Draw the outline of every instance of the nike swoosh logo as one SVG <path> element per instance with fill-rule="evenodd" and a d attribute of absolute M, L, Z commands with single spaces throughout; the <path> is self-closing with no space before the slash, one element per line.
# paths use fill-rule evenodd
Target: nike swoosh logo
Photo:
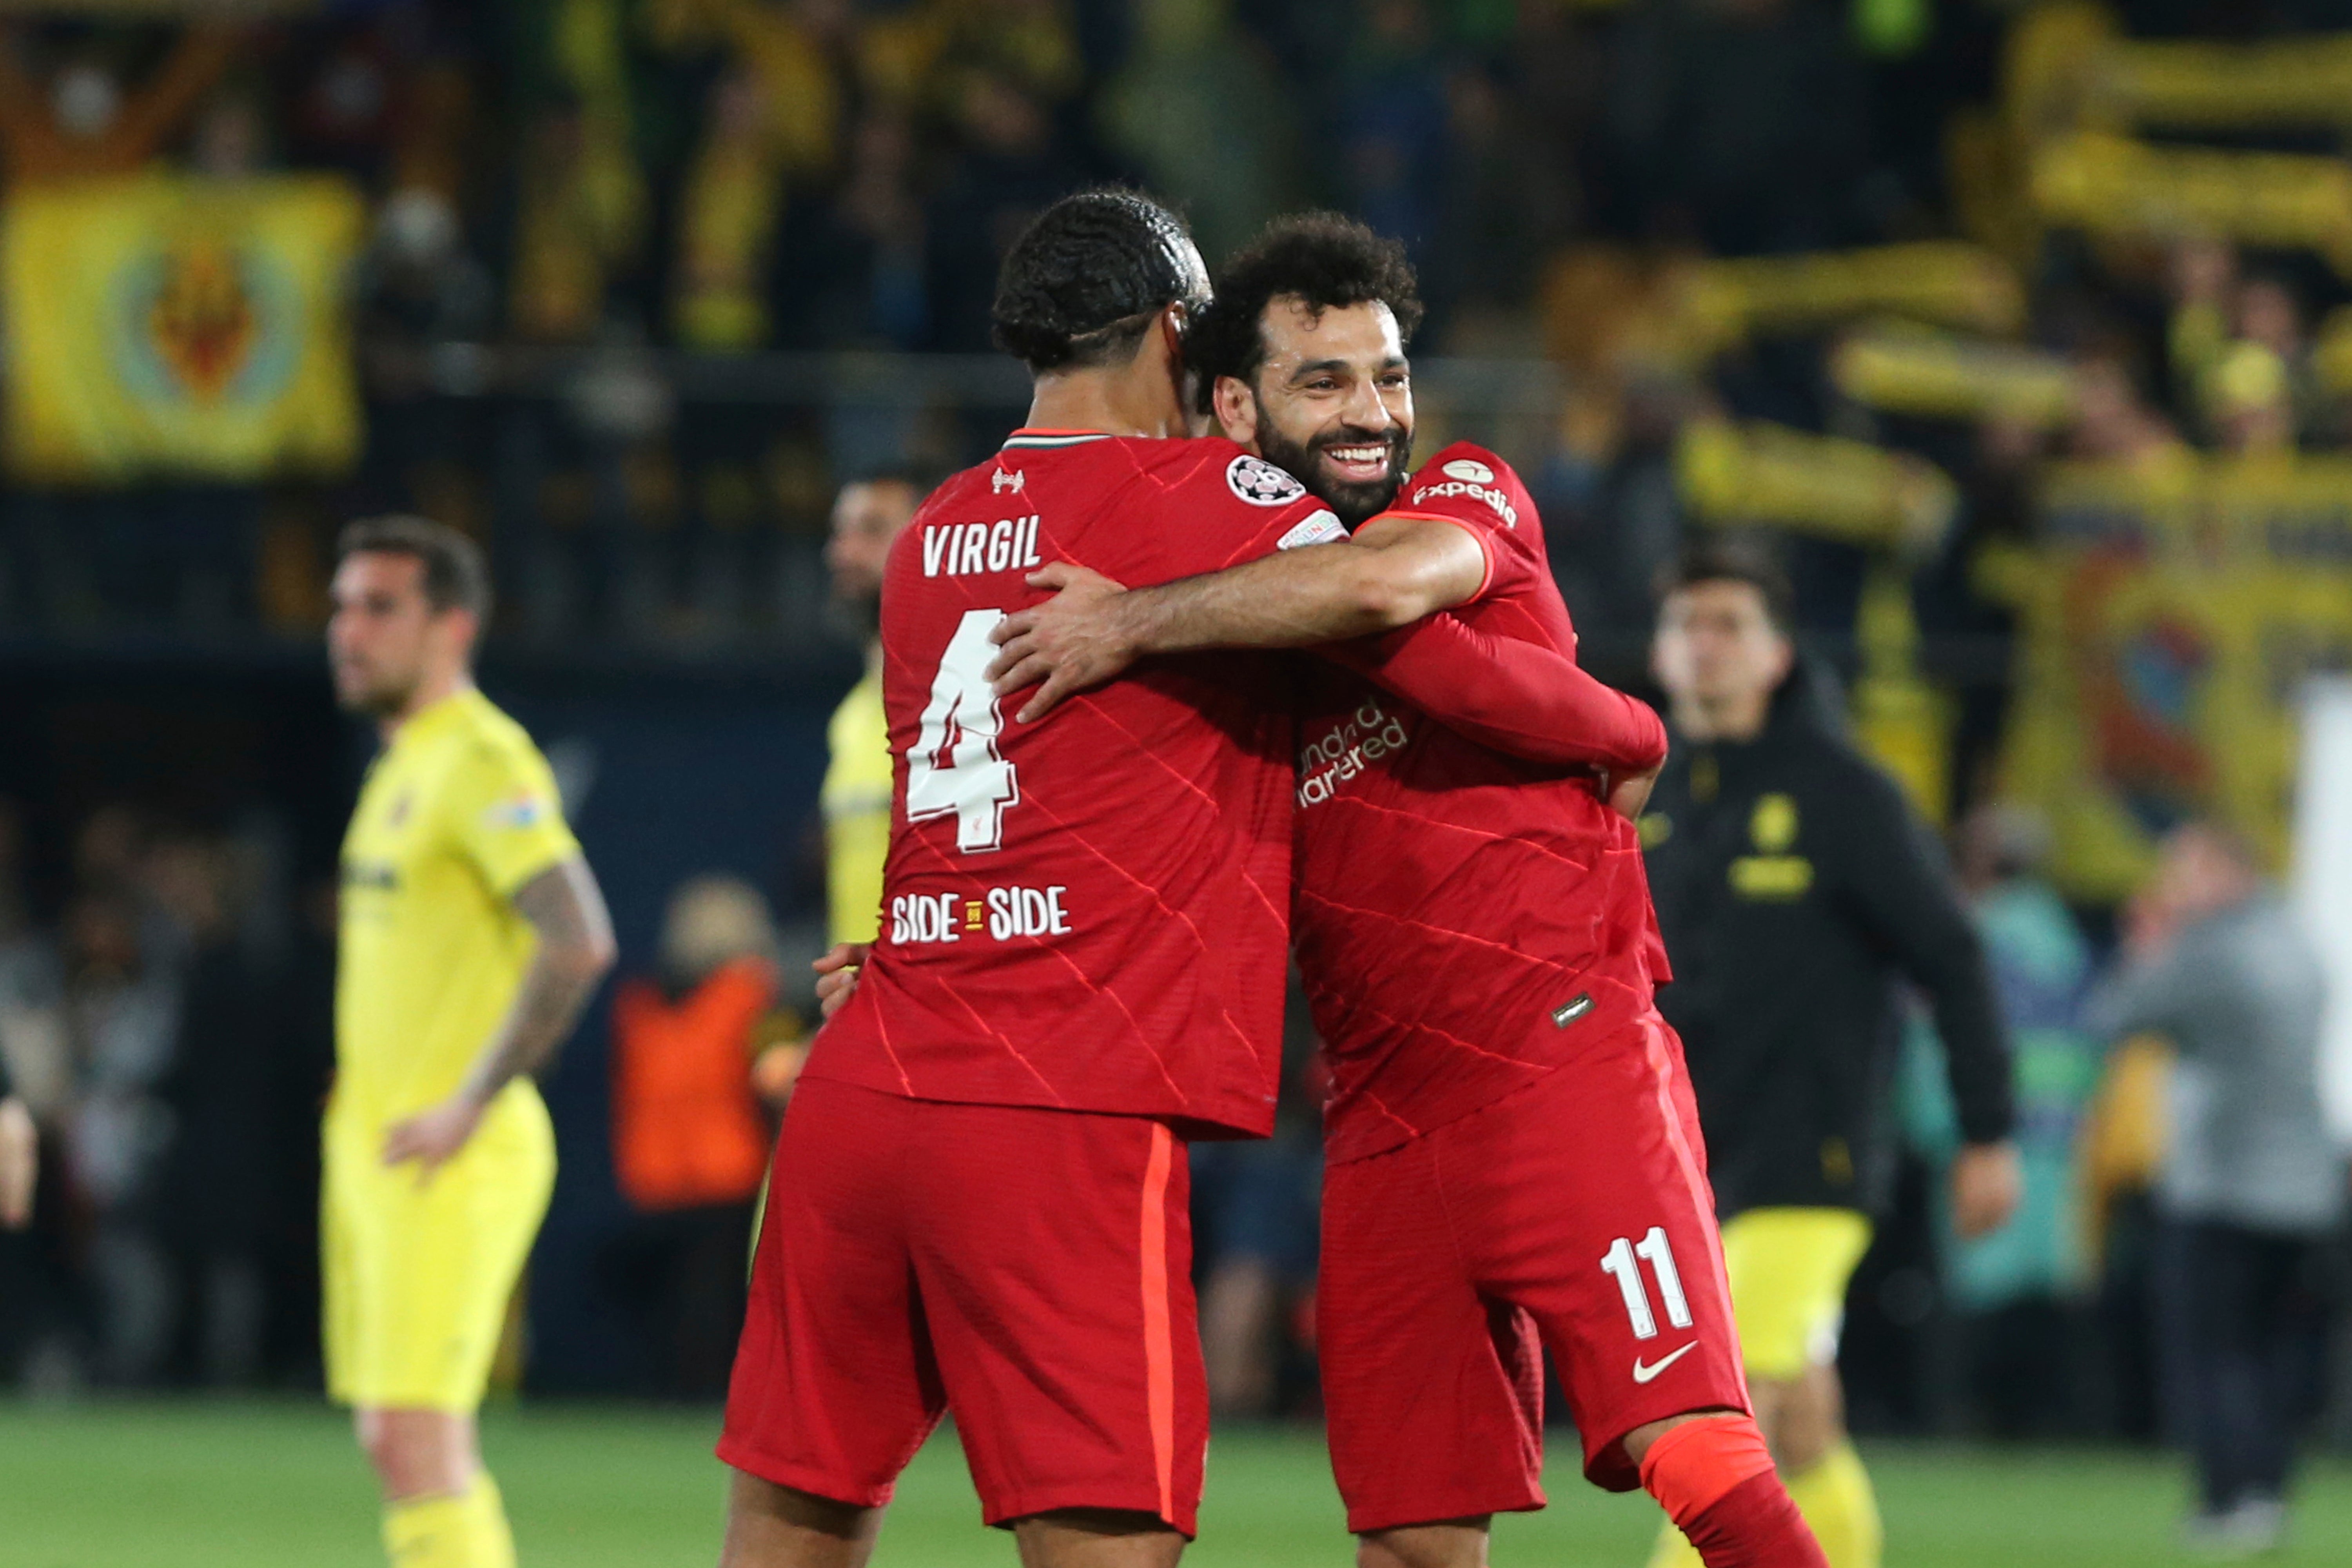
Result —
<path fill-rule="evenodd" d="M 1638 1355 L 1633 1366 L 1633 1375 L 1637 1384 L 1647 1384 L 1696 1347 L 1696 1342 L 1691 1342 L 1653 1364 L 1645 1363 Z"/>

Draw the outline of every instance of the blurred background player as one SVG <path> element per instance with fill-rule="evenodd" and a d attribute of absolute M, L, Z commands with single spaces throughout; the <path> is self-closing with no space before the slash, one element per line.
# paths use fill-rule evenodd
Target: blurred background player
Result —
<path fill-rule="evenodd" d="M 11 1090 L 5 1059 L 0 1059 L 0 1228 L 21 1229 L 30 1222 L 37 1179 L 38 1137 L 37 1128 L 26 1105 Z"/>
<path fill-rule="evenodd" d="M 499 1492 L 480 1463 L 475 1417 L 509 1307 L 554 1181 L 553 1130 L 530 1076 L 551 1060 L 615 955 L 604 899 L 564 819 L 551 773 L 527 735 L 473 686 L 470 655 L 491 599 L 488 571 L 477 546 L 455 530 L 418 519 L 391 518 L 353 524 L 341 539 L 328 642 L 340 703 L 377 721 L 384 749 L 370 769 L 345 838 L 336 1011 L 338 1070 L 324 1128 L 323 1244 L 330 1394 L 354 1408 L 358 1435 L 383 1487 L 384 1550 L 403 1568 L 508 1568 L 515 1553 Z"/>
<path fill-rule="evenodd" d="M 870 943 L 876 936 L 881 906 L 884 863 L 887 855 L 893 777 L 881 678 L 880 596 L 890 545 L 929 493 L 929 487 L 909 472 L 889 472 L 845 484 L 835 501 L 825 558 L 832 575 L 834 602 L 855 619 L 866 648 L 866 672 L 835 710 L 827 729 L 828 763 L 820 799 L 824 820 L 828 941 L 832 943 Z"/>
<path fill-rule="evenodd" d="M 2342 1221 L 2347 1200 L 2344 1155 L 2326 1127 L 2317 1072 L 2327 978 L 2308 933 L 2286 901 L 2267 885 L 2252 849 L 2223 827 L 2196 822 L 2168 835 L 2155 875 L 2126 910 L 2126 964 L 2094 991 L 2085 1020 L 2095 1032 L 2116 1039 L 2149 1032 L 2166 1037 L 2178 1053 L 2169 1092 L 2170 1137 L 2155 1191 L 2160 1227 L 2154 1282 L 2173 1428 L 2189 1441 L 2197 1468 L 2201 1505 L 2188 1531 L 2192 1544 L 2245 1555 L 2277 1548 L 2285 1530 L 2285 1491 L 2325 1351 L 2324 1242 Z"/>
<path fill-rule="evenodd" d="M 1835 1358 L 1846 1287 L 1868 1244 L 1892 1176 L 1892 1083 L 1900 1043 L 1899 981 L 1908 978 L 1927 994 L 1945 1051 L 1964 1145 L 1952 1164 L 1953 1226 L 1969 1237 L 2006 1224 L 2020 1192 L 2009 1054 L 1980 943 L 1939 849 L 1894 783 L 1834 731 L 1790 639 L 1790 589 L 1769 559 L 1736 542 L 1711 542 L 1689 548 L 1664 576 L 1653 659 L 1678 742 L 1641 821 L 1653 890 L 1675 980 L 1659 1004 L 1682 1037 L 1697 1096 L 1751 1395 L 1778 1466 L 1835 1568 L 1876 1568 L 1883 1533 L 1870 1480 L 1846 1435 Z M 1696 1560 L 1672 1534 L 1662 1539 L 1653 1568 Z"/>

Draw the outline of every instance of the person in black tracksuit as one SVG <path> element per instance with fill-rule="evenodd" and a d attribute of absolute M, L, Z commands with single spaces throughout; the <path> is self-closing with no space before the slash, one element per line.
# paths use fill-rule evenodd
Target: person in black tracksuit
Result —
<path fill-rule="evenodd" d="M 1658 1005 L 1682 1038 L 1696 1095 L 1751 1390 L 1778 1464 L 1835 1568 L 1876 1568 L 1880 1530 L 1867 1477 L 1845 1438 L 1833 1354 L 1845 1288 L 1891 1189 L 1895 1157 L 1892 1099 L 1906 981 L 1926 995 L 1945 1044 L 1966 1147 L 1954 1167 L 1953 1218 L 1963 1234 L 1982 1234 L 2006 1224 L 2019 1194 L 2009 1052 L 1981 944 L 1939 847 L 1894 781 L 1851 745 L 1789 639 L 1787 584 L 1764 555 L 1719 541 L 1689 551 L 1666 576 L 1653 664 L 1672 701 L 1674 748 L 1640 821 L 1652 890 L 1674 975 Z M 1658 1564 L 1682 1560 L 1662 1546 Z"/>

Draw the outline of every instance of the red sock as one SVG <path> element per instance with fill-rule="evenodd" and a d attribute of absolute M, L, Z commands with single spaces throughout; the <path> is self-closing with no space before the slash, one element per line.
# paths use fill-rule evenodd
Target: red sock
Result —
<path fill-rule="evenodd" d="M 1827 1558 L 1775 1472 L 1765 1472 L 1740 1483 L 1682 1527 L 1708 1568 L 1828 1568 Z"/>
<path fill-rule="evenodd" d="M 1643 1483 L 1680 1527 L 1708 1568 L 1828 1568 L 1827 1560 L 1774 1470 L 1761 1433 L 1748 1415 L 1727 1414 L 1677 1425 L 1652 1445 L 1640 1465 Z"/>

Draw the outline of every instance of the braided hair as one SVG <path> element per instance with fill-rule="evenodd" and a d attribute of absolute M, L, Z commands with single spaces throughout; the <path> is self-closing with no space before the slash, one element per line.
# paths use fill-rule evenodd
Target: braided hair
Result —
<path fill-rule="evenodd" d="M 1003 262 L 992 313 L 995 342 L 1037 373 L 1111 364 L 1130 358 L 1158 313 L 1171 303 L 1202 304 L 1209 292 L 1205 272 L 1181 219 L 1137 192 L 1100 187 L 1066 196 L 1045 210 L 1018 237 Z"/>
<path fill-rule="evenodd" d="M 1267 351 L 1260 323 L 1265 308 L 1275 298 L 1297 299 L 1311 314 L 1372 302 L 1384 303 L 1394 315 L 1402 340 L 1409 343 L 1423 315 L 1415 274 L 1401 243 L 1382 237 L 1361 223 L 1334 212 L 1310 212 L 1276 218 L 1220 269 L 1214 301 L 1194 319 L 1187 334 L 1186 361 L 1199 371 L 1198 394 L 1204 413 L 1210 410 L 1217 378 L 1230 376 L 1253 384 Z"/>

